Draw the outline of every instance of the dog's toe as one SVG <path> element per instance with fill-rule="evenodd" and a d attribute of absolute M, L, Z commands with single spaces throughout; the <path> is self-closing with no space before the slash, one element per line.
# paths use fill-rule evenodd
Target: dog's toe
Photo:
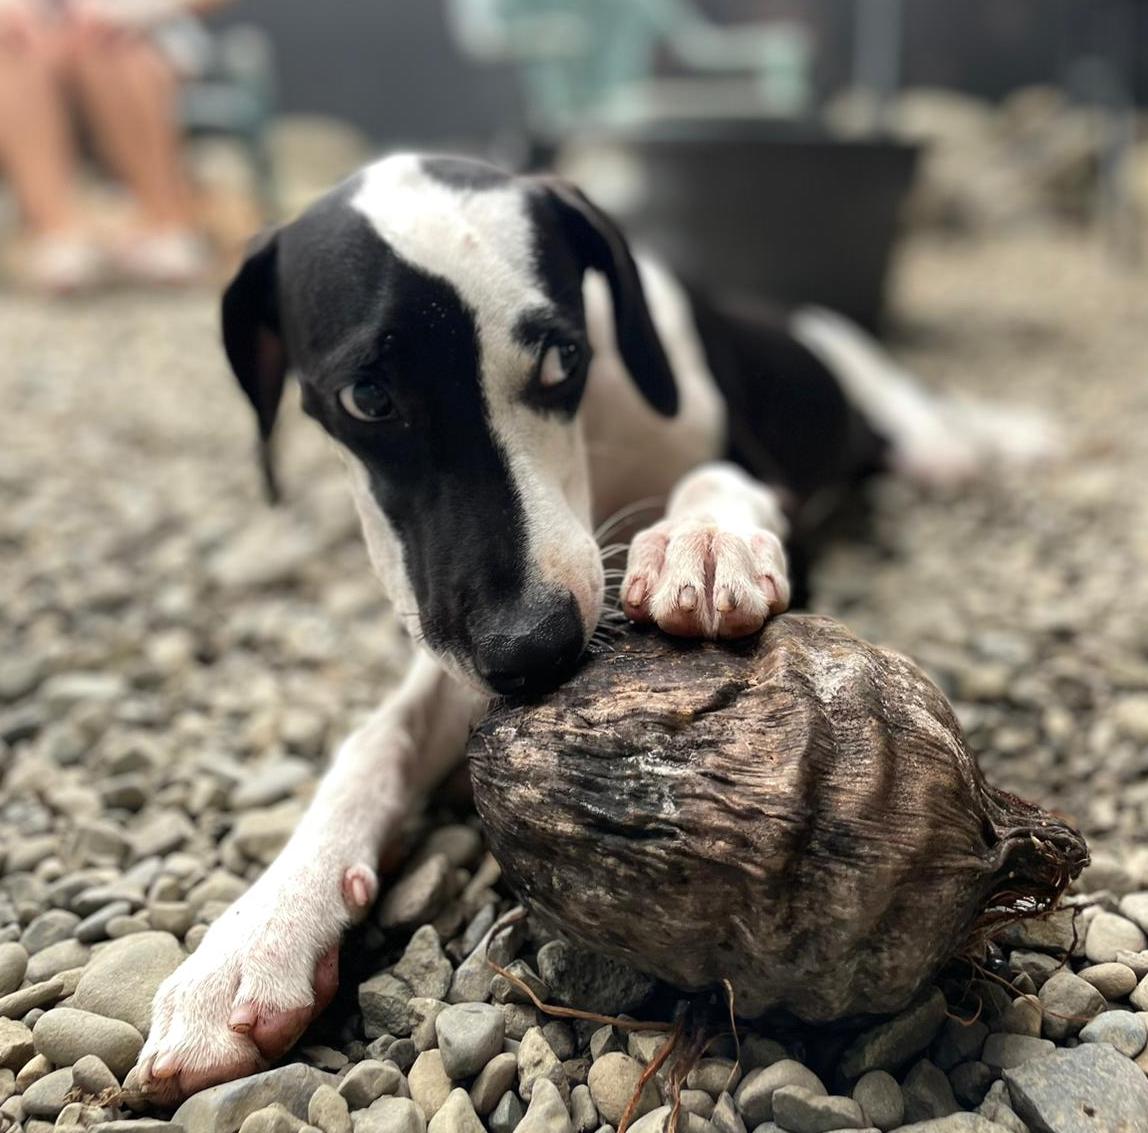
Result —
<path fill-rule="evenodd" d="M 776 535 L 763 529 L 740 532 L 725 531 L 714 524 L 688 519 L 664 521 L 635 537 L 622 590 L 624 612 L 635 622 L 651 621 L 671 635 L 714 639 L 744 637 L 761 629 L 768 617 L 788 607 L 789 591 L 784 550 Z"/>

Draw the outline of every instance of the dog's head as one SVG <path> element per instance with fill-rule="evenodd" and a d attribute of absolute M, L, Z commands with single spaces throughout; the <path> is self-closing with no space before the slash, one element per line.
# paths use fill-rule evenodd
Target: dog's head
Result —
<path fill-rule="evenodd" d="M 591 358 L 581 288 L 586 270 L 603 272 L 612 292 L 618 350 L 634 380 L 654 409 L 671 416 L 677 400 L 672 374 L 651 321 L 633 258 L 615 225 L 573 188 L 552 180 L 513 177 L 473 160 L 400 155 L 384 159 L 337 188 L 294 221 L 256 241 L 222 300 L 223 336 L 228 358 L 257 415 L 269 488 L 275 490 L 269 443 L 286 375 L 291 369 L 301 382 L 303 407 L 334 438 L 345 456 L 371 557 L 406 626 L 457 673 L 498 692 L 546 688 L 561 680 L 582 651 L 601 614 L 603 574 L 591 524 L 588 469 L 578 416 Z"/>

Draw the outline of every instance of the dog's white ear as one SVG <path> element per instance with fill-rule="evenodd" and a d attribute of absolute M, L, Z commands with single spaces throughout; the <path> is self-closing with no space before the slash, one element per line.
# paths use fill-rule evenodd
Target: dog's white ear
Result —
<path fill-rule="evenodd" d="M 601 271 L 607 278 L 613 302 L 618 347 L 629 372 L 649 404 L 663 416 L 674 416 L 678 407 L 678 394 L 673 374 L 651 317 L 637 267 L 624 237 L 615 222 L 572 185 L 558 178 L 547 177 L 538 179 L 555 202 L 564 231 L 584 270 L 590 268 Z"/>
<path fill-rule="evenodd" d="M 277 230 L 269 230 L 254 238 L 249 245 L 243 263 L 224 292 L 221 307 L 222 334 L 225 350 L 232 369 L 256 413 L 259 437 L 258 452 L 267 497 L 270 503 L 278 502 L 280 495 L 273 459 L 272 435 L 288 367 L 286 351 L 280 331 L 277 308 Z"/>

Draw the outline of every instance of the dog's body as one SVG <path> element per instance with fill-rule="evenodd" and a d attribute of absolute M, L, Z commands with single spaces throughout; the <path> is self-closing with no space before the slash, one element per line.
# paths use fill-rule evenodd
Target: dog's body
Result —
<path fill-rule="evenodd" d="M 403 684 L 339 750 L 305 818 L 269 871 L 215 923 L 195 953 L 162 985 L 140 1065 L 141 1086 L 170 1098 L 258 1069 L 284 1051 L 333 994 L 341 931 L 375 899 L 377 856 L 414 800 L 461 759 L 468 732 L 492 694 L 545 689 L 561 680 L 581 654 L 602 616 L 606 583 L 594 527 L 641 500 L 667 499 L 663 519 L 634 535 L 620 597 L 627 616 L 685 636 L 734 637 L 752 633 L 791 599 L 784 540 L 804 503 L 883 467 L 944 481 L 972 471 L 997 441 L 984 427 L 953 427 L 949 408 L 919 391 L 855 328 L 826 312 L 804 311 L 786 319 L 710 306 L 653 263 L 636 264 L 613 223 L 572 189 L 557 182 L 512 178 L 477 162 L 403 155 L 377 163 L 255 248 L 224 299 L 224 344 L 268 445 L 288 362 L 301 379 L 304 408 L 334 437 L 344 455 L 373 564 L 404 623 L 421 647 Z"/>

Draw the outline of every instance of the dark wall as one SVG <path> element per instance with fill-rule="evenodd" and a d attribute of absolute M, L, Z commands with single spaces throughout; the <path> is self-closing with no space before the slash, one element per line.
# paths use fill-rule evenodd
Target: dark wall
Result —
<path fill-rule="evenodd" d="M 517 126 L 521 119 L 514 76 L 506 70 L 473 64 L 459 56 L 446 29 L 439 0 L 240 0 L 220 13 L 220 21 L 256 21 L 269 31 L 277 46 L 284 110 L 326 112 L 353 121 L 384 145 L 415 141 L 444 144 L 471 139 L 484 140 Z M 948 86 L 997 99 L 1018 86 L 1063 80 L 1073 60 L 1090 53 L 1108 57 L 1135 83 L 1140 101 L 1148 104 L 1148 0 L 905 0 L 904 82 Z M 796 16 L 809 22 L 820 44 L 818 71 L 820 89 L 831 92 L 849 79 L 853 4 L 845 0 L 702 0 L 701 6 L 720 19 L 753 19 L 768 14 Z"/>
<path fill-rule="evenodd" d="M 328 113 L 355 123 L 384 145 L 416 141 L 445 142 L 485 136 L 518 119 L 516 87 L 512 76 L 502 69 L 475 65 L 459 56 L 450 38 L 438 0 L 238 0 L 214 17 L 217 23 L 257 23 L 269 33 L 276 47 L 281 106 L 285 111 Z"/>

